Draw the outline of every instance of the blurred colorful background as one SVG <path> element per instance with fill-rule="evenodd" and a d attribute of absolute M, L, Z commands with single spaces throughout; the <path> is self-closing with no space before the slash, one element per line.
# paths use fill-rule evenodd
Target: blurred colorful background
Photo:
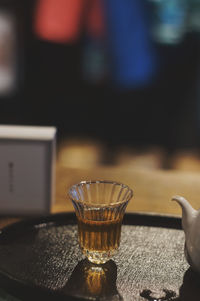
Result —
<path fill-rule="evenodd" d="M 19 0 L 0 0 L 0 124 L 53 125 L 58 128 L 58 163 L 68 166 L 80 167 L 102 165 L 117 165 L 129 168 L 161 168 L 200 171 L 200 20 L 200 0 Z"/>

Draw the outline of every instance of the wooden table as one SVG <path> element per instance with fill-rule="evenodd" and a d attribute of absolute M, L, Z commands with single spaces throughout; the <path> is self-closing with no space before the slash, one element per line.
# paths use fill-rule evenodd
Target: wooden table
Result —
<path fill-rule="evenodd" d="M 67 196 L 68 187 L 82 180 L 111 180 L 121 182 L 126 184 L 132 188 L 134 192 L 134 197 L 130 202 L 127 208 L 127 212 L 149 212 L 170 215 L 181 215 L 181 211 L 179 207 L 176 203 L 171 201 L 171 197 L 176 194 L 179 194 L 187 198 L 196 210 L 200 207 L 200 173 L 157 170 L 147 170 L 137 169 L 133 170 L 114 167 L 97 167 L 94 169 L 90 168 L 82 169 L 66 168 L 61 166 L 57 166 L 56 175 L 56 200 L 51 211 L 53 213 L 69 211 L 73 210 L 72 205 Z M 0 219 L 0 227 L 10 224 L 19 219 L 20 218 L 13 218 L 5 217 Z"/>

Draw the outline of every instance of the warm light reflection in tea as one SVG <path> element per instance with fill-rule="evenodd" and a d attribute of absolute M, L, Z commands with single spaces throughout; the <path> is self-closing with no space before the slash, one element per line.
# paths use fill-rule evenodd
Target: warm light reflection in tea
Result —
<path fill-rule="evenodd" d="M 94 253 L 99 252 L 101 253 L 101 261 L 96 258 L 96 263 L 104 262 L 102 261 L 105 253 L 107 258 L 107 256 L 112 256 L 118 248 L 120 243 L 121 229 L 122 217 L 115 218 L 114 215 L 110 217 L 110 220 L 106 220 L 103 214 L 100 210 L 96 212 L 96 220 L 91 220 L 86 217 L 85 219 L 78 217 L 78 221 L 79 241 L 81 248 L 84 254 L 89 258 L 91 252 L 93 252 L 93 262 L 94 260 Z"/>

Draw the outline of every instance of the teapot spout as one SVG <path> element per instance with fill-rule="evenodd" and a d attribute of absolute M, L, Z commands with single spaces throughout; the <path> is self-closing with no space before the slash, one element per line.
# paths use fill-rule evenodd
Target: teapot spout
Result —
<path fill-rule="evenodd" d="M 182 226 L 185 233 L 187 233 L 189 230 L 191 225 L 195 219 L 197 215 L 197 212 L 184 197 L 176 195 L 178 196 L 172 196 L 172 200 L 175 200 L 181 206 L 182 210 Z"/>

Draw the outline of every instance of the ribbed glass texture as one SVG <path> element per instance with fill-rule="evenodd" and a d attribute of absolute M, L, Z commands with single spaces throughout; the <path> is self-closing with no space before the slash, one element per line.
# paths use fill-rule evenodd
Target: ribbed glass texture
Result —
<path fill-rule="evenodd" d="M 69 191 L 69 196 L 73 204 L 77 216 L 79 241 L 80 246 L 83 252 L 90 261 L 99 264 L 105 263 L 107 261 L 114 255 L 120 244 L 121 225 L 126 207 L 134 192 L 126 185 L 119 183 L 108 181 L 84 181 L 72 186 Z"/>

